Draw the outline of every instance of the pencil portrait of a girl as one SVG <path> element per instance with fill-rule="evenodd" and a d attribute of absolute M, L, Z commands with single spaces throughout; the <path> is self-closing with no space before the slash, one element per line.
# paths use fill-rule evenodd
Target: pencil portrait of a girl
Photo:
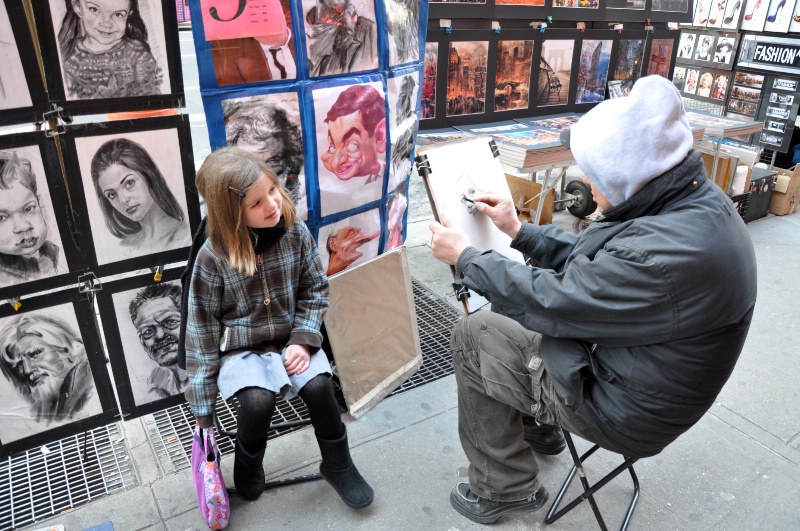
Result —
<path fill-rule="evenodd" d="M 101 136 L 76 139 L 84 190 L 98 263 L 102 264 L 187 247 L 191 241 L 191 232 L 187 215 L 187 209 L 180 158 L 173 155 L 180 152 L 175 130 L 165 130 L 127 133 L 123 136 Z"/>
<path fill-rule="evenodd" d="M 169 92 L 169 83 L 164 60 L 166 53 L 161 16 L 161 7 L 156 0 L 50 0 L 52 17 L 60 54 L 66 98 L 70 100 L 117 98 L 156 95 Z"/>

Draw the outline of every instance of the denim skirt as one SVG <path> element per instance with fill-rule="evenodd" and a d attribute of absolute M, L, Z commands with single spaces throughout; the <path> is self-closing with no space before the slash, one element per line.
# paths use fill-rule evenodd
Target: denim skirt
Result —
<path fill-rule="evenodd" d="M 288 375 L 284 366 L 285 348 L 282 353 L 270 352 L 240 351 L 223 355 L 220 359 L 221 365 L 218 380 L 218 388 L 223 398 L 227 400 L 241 390 L 248 387 L 259 387 L 273 392 L 287 400 L 294 398 L 306 383 L 319 374 L 331 374 L 331 368 L 326 355 L 321 349 L 310 356 L 310 366 L 301 374 Z"/>

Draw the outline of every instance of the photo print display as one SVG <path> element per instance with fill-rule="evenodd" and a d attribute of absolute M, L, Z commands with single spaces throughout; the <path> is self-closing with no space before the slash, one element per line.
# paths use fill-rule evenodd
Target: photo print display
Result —
<path fill-rule="evenodd" d="M 380 209 L 373 209 L 321 227 L 317 241 L 319 252 L 323 267 L 329 277 L 378 256 L 381 231 Z"/>
<path fill-rule="evenodd" d="M 744 9 L 744 15 L 740 29 L 743 31 L 759 32 L 763 30 L 768 14 L 769 8 L 771 4 L 766 0 L 748 0 Z"/>
<path fill-rule="evenodd" d="M 619 87 L 622 96 L 627 96 L 635 83 L 641 74 L 645 49 L 645 40 L 632 40 L 624 39 L 619 41 L 617 52 L 617 60 L 616 65 L 612 79 L 616 81 L 621 81 Z"/>
<path fill-rule="evenodd" d="M 200 0 L 205 40 L 210 44 L 214 72 L 218 86 L 297 79 L 297 69 L 295 51 L 295 34 L 292 29 L 291 12 L 289 0 L 264 0 L 258 3 L 245 3 L 242 10 L 236 11 L 237 4 L 221 0 Z"/>
<path fill-rule="evenodd" d="M 711 92 L 714 78 L 713 74 L 710 72 L 705 72 L 701 74 L 699 79 L 696 94 L 699 97 L 708 98 L 711 96 Z"/>
<path fill-rule="evenodd" d="M 100 425 L 111 419 L 97 420 L 104 411 L 103 404 L 109 404 L 110 383 L 104 369 L 102 349 L 91 320 L 91 307 L 87 301 L 71 302 L 78 294 L 62 292 L 28 300 L 19 312 L 10 309 L 2 312 L 0 319 L 0 398 L 3 404 L 4 417 L 0 427 L 1 453 L 5 453 L 7 444 L 18 442 L 26 448 L 88 429 L 87 424 Z M 79 309 L 84 312 L 82 317 L 78 315 Z M 30 445 L 23 440 L 29 438 Z"/>
<path fill-rule="evenodd" d="M 648 62 L 647 75 L 657 74 L 669 80 L 669 71 L 671 66 L 673 49 L 675 41 L 672 39 L 653 39 L 651 42 L 650 56 Z"/>
<path fill-rule="evenodd" d="M 183 402 L 183 393 L 188 383 L 188 373 L 178 367 L 178 343 L 181 315 L 182 291 L 179 279 L 180 269 L 167 270 L 162 282 L 153 282 L 151 275 L 130 278 L 104 285 L 103 294 L 99 297 L 104 328 L 107 338 L 115 380 L 123 409 L 128 414 L 136 412 L 137 408 L 171 397 L 177 402 Z"/>
<path fill-rule="evenodd" d="M 734 83 L 731 89 L 727 106 L 728 114 L 733 113 L 741 115 L 746 119 L 752 119 L 756 116 L 761 96 L 761 89 L 763 82 L 764 76 L 751 74 L 744 72 L 736 72 L 734 75 Z"/>
<path fill-rule="evenodd" d="M 686 75 L 686 82 L 684 86 L 684 92 L 688 94 L 695 94 L 697 90 L 698 83 L 700 75 L 700 71 L 697 69 L 688 68 Z"/>
<path fill-rule="evenodd" d="M 389 67 L 419 61 L 419 53 L 420 49 L 419 40 L 420 6 L 420 0 L 384 0 L 389 48 Z"/>
<path fill-rule="evenodd" d="M 711 99 L 723 100 L 725 99 L 727 92 L 729 80 L 729 76 L 726 74 L 720 74 L 716 75 L 711 93 Z"/>
<path fill-rule="evenodd" d="M 677 56 L 679 58 L 688 59 L 692 59 L 693 55 L 694 48 L 697 38 L 697 34 L 691 33 L 682 32 Z"/>
<path fill-rule="evenodd" d="M 451 42 L 450 46 L 447 85 L 447 116 L 455 116 L 473 114 L 481 114 L 485 112 L 485 104 L 487 80 L 488 41 L 467 41 L 463 42 Z"/>
<path fill-rule="evenodd" d="M 734 75 L 734 81 L 735 85 L 737 85 L 755 89 L 761 89 L 763 85 L 764 77 L 763 75 L 754 74 L 747 72 L 737 71 Z"/>
<path fill-rule="evenodd" d="M 683 91 L 686 81 L 686 68 L 675 66 L 673 73 L 673 84 L 681 91 Z"/>
<path fill-rule="evenodd" d="M 408 178 L 412 170 L 412 160 L 414 149 L 414 136 L 418 129 L 419 123 L 416 109 L 419 93 L 419 80 L 418 70 L 411 73 L 390 78 L 387 82 L 390 123 L 391 153 L 391 163 L 389 167 L 389 190 L 393 189 Z"/>
<path fill-rule="evenodd" d="M 184 116 L 144 119 L 109 124 L 99 128 L 94 123 L 67 129 L 74 133 L 68 155 L 72 156 L 74 172 L 70 175 L 77 187 L 83 187 L 86 213 L 91 230 L 95 257 L 99 266 L 118 263 L 113 269 L 123 267 L 130 269 L 146 260 L 131 260 L 185 248 L 190 245 L 194 228 L 199 222 L 199 206 L 196 196 L 188 196 L 194 189 L 193 163 L 188 135 L 188 118 Z"/>
<path fill-rule="evenodd" d="M 386 205 L 386 236 L 385 253 L 403 245 L 404 241 L 403 229 L 404 225 L 403 221 L 406 216 L 408 208 L 408 203 L 407 182 L 403 182 L 392 194 Z"/>
<path fill-rule="evenodd" d="M 303 22 L 305 30 L 305 43 L 308 60 L 309 76 L 316 77 L 370 71 L 378 68 L 377 30 L 376 24 L 375 5 L 372 0 L 302 0 Z"/>
<path fill-rule="evenodd" d="M 567 98 L 569 92 L 574 45 L 575 40 L 555 40 L 549 39 L 543 41 L 539 63 L 539 72 L 537 92 L 537 106 L 541 107 L 546 106 L 563 105 L 568 103 Z"/>
<path fill-rule="evenodd" d="M 694 60 L 699 61 L 711 61 L 713 57 L 714 47 L 714 36 L 707 34 L 700 34 L 698 36 L 696 49 L 694 55 Z"/>
<path fill-rule="evenodd" d="M 532 40 L 518 40 L 510 41 L 500 40 L 498 44 L 494 101 L 494 110 L 499 111 L 527 109 L 529 105 L 529 91 L 534 43 Z"/>
<path fill-rule="evenodd" d="M 583 40 L 581 47 L 581 51 L 578 76 L 578 83 L 575 104 L 600 102 L 604 100 L 611 48 L 613 41 L 609 40 Z"/>
<path fill-rule="evenodd" d="M 151 98 L 182 90 L 180 61 L 169 61 L 168 53 L 174 53 L 177 39 L 174 7 L 164 10 L 169 4 L 154 0 L 45 0 L 39 4 L 40 13 L 36 22 L 41 21 L 41 31 L 57 51 L 58 61 L 49 65 L 57 71 L 59 83 L 54 76 L 52 85 L 62 87 L 66 102 L 92 100 L 101 101 L 124 98 L 147 97 Z M 75 104 L 70 110 L 84 108 Z"/>
<path fill-rule="evenodd" d="M 260 158 L 276 173 L 295 205 L 298 218 L 307 220 L 308 214 L 304 168 L 304 157 L 300 110 L 297 92 L 286 92 L 227 99 L 221 101 L 221 105 L 225 128 L 226 145 L 238 147 L 255 154 Z"/>
<path fill-rule="evenodd" d="M 772 0 L 768 9 L 763 31 L 777 33 L 787 33 L 792 20 L 792 16 L 795 10 L 795 0 Z"/>
<path fill-rule="evenodd" d="M 326 216 L 361 206 L 379 199 L 382 194 L 387 162 L 387 123 L 382 82 L 376 81 L 360 84 L 331 87 L 314 90 L 313 95 L 316 128 L 317 166 L 320 195 L 321 214 Z"/>
<path fill-rule="evenodd" d="M 423 67 L 423 76 L 421 100 L 421 110 L 420 119 L 422 120 L 436 118 L 436 89 L 438 62 L 438 51 L 439 43 L 435 42 L 427 42 L 425 48 L 425 53 Z"/>
<path fill-rule="evenodd" d="M 732 53 L 734 49 L 735 39 L 728 37 L 719 37 L 716 43 L 713 59 L 713 63 L 720 63 L 724 65 L 730 64 L 732 59 Z"/>

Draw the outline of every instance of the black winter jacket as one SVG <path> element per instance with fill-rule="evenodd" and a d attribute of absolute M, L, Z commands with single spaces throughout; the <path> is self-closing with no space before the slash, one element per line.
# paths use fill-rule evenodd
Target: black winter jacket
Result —
<path fill-rule="evenodd" d="M 494 253 L 467 248 L 460 256 L 455 270 L 466 286 L 489 299 L 501 312 L 542 335 L 541 354 L 547 371 L 575 424 L 585 427 L 584 435 L 606 448 L 633 457 L 646 457 L 656 454 L 696 423 L 712 404 L 733 370 L 746 338 L 756 299 L 756 260 L 747 228 L 729 198 L 712 182 L 706 179 L 700 154 L 692 150 L 681 164 L 654 180 L 628 200 L 606 212 L 603 221 L 592 224 L 578 236 L 554 227 L 525 224 L 510 245 L 535 259 L 542 267 L 533 269 Z"/>

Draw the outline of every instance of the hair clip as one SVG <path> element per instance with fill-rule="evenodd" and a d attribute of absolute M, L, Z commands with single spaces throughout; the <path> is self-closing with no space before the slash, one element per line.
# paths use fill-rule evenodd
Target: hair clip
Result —
<path fill-rule="evenodd" d="M 229 191 L 233 192 L 236 195 L 241 199 L 243 199 L 246 197 L 246 193 L 232 186 L 228 186 Z"/>

